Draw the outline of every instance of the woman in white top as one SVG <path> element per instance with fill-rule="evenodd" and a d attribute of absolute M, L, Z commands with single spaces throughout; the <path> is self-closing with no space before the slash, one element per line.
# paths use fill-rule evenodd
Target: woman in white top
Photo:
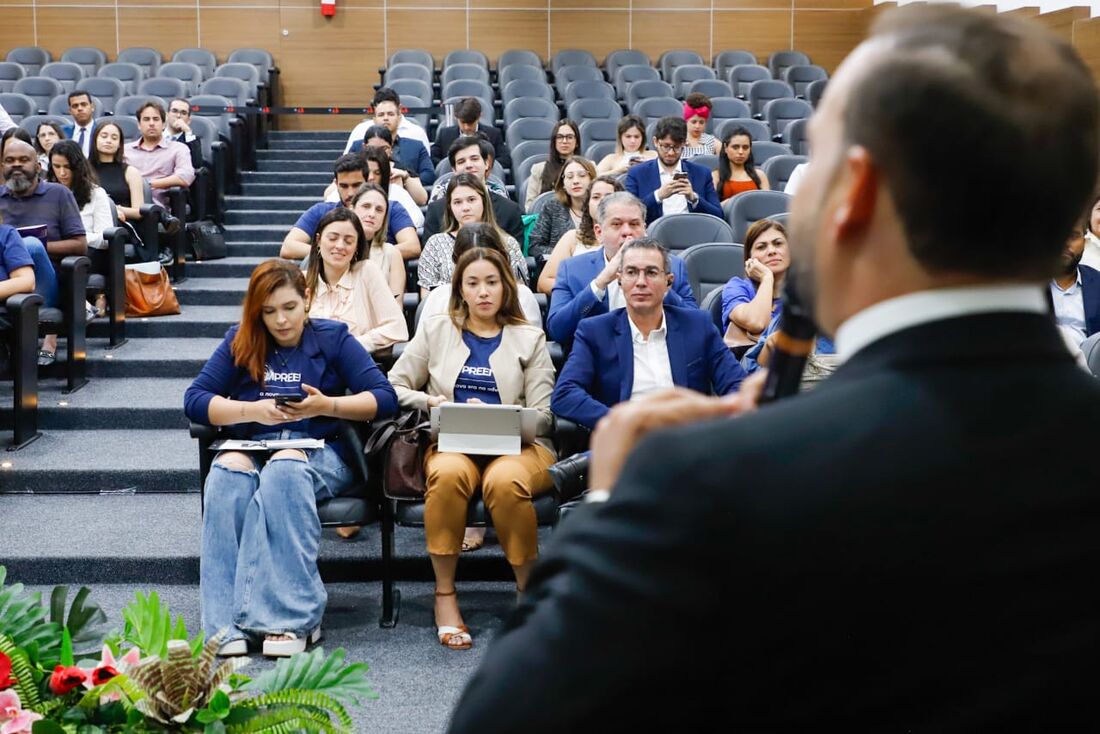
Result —
<path fill-rule="evenodd" d="M 368 352 L 375 353 L 389 349 L 393 344 L 409 340 L 408 330 L 401 308 L 396 302 L 382 273 L 367 257 L 370 244 L 355 213 L 341 207 L 326 214 L 319 223 L 310 254 L 306 275 L 308 293 L 307 310 L 311 317 L 336 320 L 347 324 L 349 331 Z"/>
<path fill-rule="evenodd" d="M 556 273 L 561 262 L 566 259 L 595 249 L 600 246 L 594 232 L 594 223 L 596 219 L 596 211 L 600 201 L 609 194 L 625 190 L 618 177 L 614 175 L 603 175 L 593 180 L 586 191 L 586 198 L 580 223 L 575 229 L 565 232 L 554 247 L 539 277 L 537 285 L 539 292 L 550 295 L 556 279 Z"/>
<path fill-rule="evenodd" d="M 85 230 L 89 256 L 91 260 L 91 272 L 105 276 L 108 270 L 107 243 L 103 236 L 104 231 L 115 226 L 113 211 L 114 206 L 104 189 L 100 187 L 95 173 L 76 142 L 69 140 L 60 140 L 51 147 L 48 180 L 63 185 L 71 190 L 81 211 L 81 216 Z M 97 317 L 105 315 L 106 301 L 104 293 L 96 297 L 95 309 Z M 42 350 L 53 352 L 53 348 L 44 345 Z M 57 336 L 51 335 L 54 342 Z"/>
<path fill-rule="evenodd" d="M 647 149 L 645 123 L 638 115 L 626 115 L 620 121 L 617 128 L 616 152 L 605 156 L 597 165 L 597 174 L 619 176 L 626 174 L 633 165 L 656 158 L 657 152 Z"/>
<path fill-rule="evenodd" d="M 366 238 L 370 244 L 365 258 L 375 264 L 385 277 L 395 298 L 401 300 L 406 284 L 406 274 L 403 258 L 395 246 L 385 241 L 388 221 L 389 201 L 381 187 L 373 183 L 367 183 L 360 187 L 350 201 L 348 206 L 358 217 Z"/>
<path fill-rule="evenodd" d="M 547 160 L 534 164 L 530 170 L 524 201 L 524 212 L 530 212 L 534 201 L 540 193 L 552 190 L 567 159 L 579 153 L 580 139 L 579 128 L 575 122 L 565 119 L 556 123 L 551 135 Z"/>

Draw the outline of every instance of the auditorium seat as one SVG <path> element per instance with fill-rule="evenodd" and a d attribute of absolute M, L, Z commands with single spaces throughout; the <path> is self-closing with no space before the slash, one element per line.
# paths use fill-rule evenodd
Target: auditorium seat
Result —
<path fill-rule="evenodd" d="M 542 152 L 525 155 L 521 162 L 517 163 L 517 159 L 513 151 L 513 179 L 515 183 L 515 199 L 522 208 L 525 201 L 526 191 L 528 181 L 532 167 L 537 163 L 546 161 L 548 157 L 548 143 L 541 141 L 529 141 L 523 145 L 529 146 L 542 145 Z"/>
<path fill-rule="evenodd" d="M 726 326 L 722 319 L 722 288 L 715 288 L 708 293 L 700 304 L 700 309 L 709 313 L 715 326 L 721 334 L 725 334 Z"/>
<path fill-rule="evenodd" d="M 505 139 L 510 148 L 515 148 L 521 143 L 534 140 L 549 141 L 554 131 L 555 122 L 541 119 L 519 119 L 508 127 L 505 133 Z"/>
<path fill-rule="evenodd" d="M 807 87 L 806 92 L 806 98 L 816 109 L 828 83 L 828 79 L 811 82 Z"/>
<path fill-rule="evenodd" d="M 203 82 L 199 90 L 202 95 L 218 95 L 229 99 L 234 105 L 243 106 L 256 101 L 250 98 L 250 90 L 248 85 L 239 78 L 227 77 L 212 77 Z"/>
<path fill-rule="evenodd" d="M 662 79 L 671 83 L 673 80 L 674 71 L 677 67 L 687 65 L 694 65 L 705 66 L 706 62 L 700 54 L 691 50 L 676 49 L 667 51 L 661 54 L 656 64 L 657 68 L 660 70 Z"/>
<path fill-rule="evenodd" d="M 794 169 L 799 165 L 808 162 L 808 158 L 803 155 L 777 155 L 766 160 L 761 166 L 768 180 L 772 191 L 784 191 Z"/>
<path fill-rule="evenodd" d="M 789 124 L 795 120 L 808 119 L 813 113 L 813 107 L 805 100 L 790 98 L 773 99 L 763 107 L 763 117 L 770 127 L 774 140 L 785 142 L 786 131 Z"/>
<path fill-rule="evenodd" d="M 784 133 L 784 142 L 790 146 L 795 155 L 809 156 L 809 147 L 806 128 L 809 121 L 808 119 L 793 120 L 787 127 Z"/>
<path fill-rule="evenodd" d="M 735 242 L 730 224 L 716 216 L 695 211 L 660 216 L 647 227 L 647 234 L 657 239 L 662 245 L 675 254 L 697 244 L 708 242 Z"/>
<path fill-rule="evenodd" d="M 670 81 L 679 98 L 685 97 L 692 83 L 698 81 L 711 81 L 716 79 L 714 70 L 710 67 L 703 64 L 685 64 L 674 67 Z"/>
<path fill-rule="evenodd" d="M 675 100 L 675 94 L 671 85 L 664 81 L 654 80 L 639 80 L 630 84 L 626 92 L 626 107 L 632 111 L 639 102 L 644 99 L 665 97 Z"/>
<path fill-rule="evenodd" d="M 1100 377 L 1100 332 L 1086 338 L 1081 345 L 1081 350 L 1084 356 L 1090 372 L 1096 377 Z"/>
<path fill-rule="evenodd" d="M 504 106 L 503 117 L 505 129 L 517 120 L 522 118 L 541 119 L 556 122 L 560 117 L 560 112 L 557 106 L 544 98 L 534 97 L 520 97 L 510 101 Z"/>
<path fill-rule="evenodd" d="M 597 165 L 605 156 L 616 152 L 616 141 L 597 141 L 584 148 L 584 156 Z"/>
<path fill-rule="evenodd" d="M 584 150 L 593 143 L 601 141 L 607 141 L 616 142 L 617 136 L 618 120 L 604 119 L 588 119 L 578 124 L 581 140 L 577 150 Z"/>
<path fill-rule="evenodd" d="M 155 78 L 169 78 L 178 80 L 186 84 L 186 92 L 184 96 L 189 96 L 198 93 L 206 76 L 203 68 L 192 62 L 173 61 L 159 67 Z"/>
<path fill-rule="evenodd" d="M 202 70 L 202 76 L 203 80 L 211 78 L 217 65 L 217 61 L 215 56 L 210 50 L 199 48 L 183 48 L 175 52 L 172 57 L 172 62 L 183 62 L 195 64 Z"/>
<path fill-rule="evenodd" d="M 16 81 L 25 77 L 26 75 L 22 66 L 15 62 L 6 62 L 0 62 L 0 93 L 8 93 L 12 92 Z"/>
<path fill-rule="evenodd" d="M 722 202 L 722 208 L 733 234 L 732 241 L 743 241 L 750 225 L 758 220 L 789 211 L 791 197 L 781 192 L 775 191 L 752 190 L 740 193 Z"/>
<path fill-rule="evenodd" d="M 711 97 L 712 110 L 707 122 L 707 131 L 715 135 L 725 120 L 739 118 L 751 118 L 750 110 L 746 102 L 730 95 L 726 97 Z"/>
<path fill-rule="evenodd" d="M 40 72 L 40 76 L 47 77 L 54 79 L 61 83 L 65 93 L 73 91 L 77 83 L 85 77 L 84 69 L 78 64 L 71 62 L 59 61 L 57 62 L 52 62 L 43 66 Z"/>
<path fill-rule="evenodd" d="M 540 98 L 553 103 L 555 99 L 553 88 L 544 82 L 540 82 L 536 80 L 518 78 L 509 81 L 502 91 L 501 98 L 504 105 L 516 99 L 527 97 Z"/>
<path fill-rule="evenodd" d="M 745 50 L 727 50 L 718 53 L 715 56 L 713 65 L 717 73 L 717 78 L 722 79 L 728 79 L 728 70 L 737 65 L 757 65 L 758 61 L 752 52 Z"/>
<path fill-rule="evenodd" d="M 683 110 L 683 103 L 675 98 L 671 97 L 651 97 L 640 100 L 630 107 L 630 113 L 639 116 L 647 125 L 661 118 L 668 116 L 682 116 Z"/>
<path fill-rule="evenodd" d="M 404 99 L 407 97 L 415 97 L 421 100 L 430 100 L 434 98 L 432 84 L 421 79 L 407 78 L 398 78 L 388 82 L 384 82 L 385 86 L 391 89 L 400 96 L 404 105 L 408 106 Z"/>
<path fill-rule="evenodd" d="M 28 76 L 17 81 L 13 87 L 13 92 L 25 95 L 33 100 L 38 112 L 45 113 L 49 106 L 50 101 L 56 96 L 65 92 L 63 85 L 57 80 L 49 77 L 37 76 Z"/>
<path fill-rule="evenodd" d="M 124 62 L 120 61 L 106 64 L 97 73 L 98 77 L 118 79 L 124 85 L 126 94 L 131 95 L 136 94 L 138 84 L 144 79 L 146 75 L 141 66 L 131 62 Z"/>
<path fill-rule="evenodd" d="M 8 113 L 15 123 L 19 123 L 25 118 L 37 114 L 37 106 L 34 100 L 26 95 L 13 92 L 0 92 L 0 104 Z"/>
<path fill-rule="evenodd" d="M 475 80 L 490 88 L 490 75 L 488 70 L 485 66 L 475 63 L 453 63 L 444 67 L 441 73 L 440 80 L 441 86 L 445 88 L 450 82 L 458 80 Z"/>
<path fill-rule="evenodd" d="M 768 57 L 767 64 L 773 78 L 780 80 L 784 78 L 784 74 L 787 68 L 798 65 L 811 65 L 812 63 L 809 56 L 801 51 L 793 50 L 784 50 L 774 52 Z"/>
<path fill-rule="evenodd" d="M 458 97 L 477 97 L 490 102 L 489 109 L 491 110 L 495 94 L 488 82 L 475 79 L 456 79 L 443 85 L 441 92 L 441 98 L 445 100 Z"/>
<path fill-rule="evenodd" d="M 575 81 L 588 81 L 603 82 L 605 81 L 603 73 L 599 68 L 586 65 L 574 65 L 572 66 L 563 66 L 555 72 L 555 87 L 560 97 L 564 98 L 566 90 L 569 84 Z"/>
<path fill-rule="evenodd" d="M 59 290 L 57 308 L 44 307 L 39 310 L 38 336 L 57 335 L 65 346 L 65 360 L 60 360 L 61 350 L 57 352 L 59 358 L 54 364 L 39 369 L 39 375 L 46 377 L 62 377 L 67 384 L 62 393 L 71 393 L 87 384 L 86 369 L 87 348 L 86 343 L 87 322 L 85 304 L 90 265 L 89 257 L 71 255 L 63 258 L 57 270 Z"/>
<path fill-rule="evenodd" d="M 771 141 L 771 131 L 769 126 L 762 121 L 750 118 L 732 118 L 726 120 L 719 124 L 715 133 L 719 140 L 724 140 L 728 131 L 738 127 L 743 127 L 749 132 L 751 137 L 754 142 L 765 141 Z"/>
<path fill-rule="evenodd" d="M 612 80 L 616 89 L 617 95 L 620 100 L 628 100 L 627 96 L 630 86 L 636 82 L 645 81 L 660 81 L 660 74 L 656 68 L 646 65 L 624 65 L 617 69 Z"/>
<path fill-rule="evenodd" d="M 154 77 L 163 62 L 163 58 L 159 51 L 149 47 L 131 47 L 121 50 L 116 59 L 116 63 L 128 63 L 133 64 L 140 68 L 144 77 Z"/>
<path fill-rule="evenodd" d="M 828 79 L 828 74 L 822 67 L 815 65 L 795 65 L 787 68 L 782 77 L 784 81 L 791 85 L 796 97 L 806 99 L 807 87 L 813 82 Z"/>
<path fill-rule="evenodd" d="M 582 99 L 601 98 L 611 100 L 615 100 L 616 95 L 613 87 L 606 82 L 597 80 L 577 80 L 567 84 L 562 100 L 566 107 L 578 100 Z"/>
<path fill-rule="evenodd" d="M 433 70 L 419 63 L 411 62 L 402 62 L 387 67 L 382 80 L 383 86 L 390 87 L 394 81 L 401 80 L 414 79 L 425 83 L 430 86 L 433 81 Z"/>
<path fill-rule="evenodd" d="M 536 52 L 528 49 L 511 49 L 502 53 L 498 58 L 496 67 L 499 72 L 508 67 L 513 66 L 525 66 L 534 68 L 543 69 L 543 61 Z"/>
<path fill-rule="evenodd" d="M 443 59 L 442 68 L 445 71 L 447 67 L 456 64 L 476 64 L 487 70 L 489 67 L 488 59 L 482 52 L 472 49 L 458 49 L 448 53 Z"/>
<path fill-rule="evenodd" d="M 13 397 L 12 420 L 13 442 L 9 450 L 21 448 L 40 436 L 38 429 L 38 369 L 37 365 L 39 312 L 43 304 L 42 296 L 34 292 L 11 295 L 0 306 L 0 312 L 10 324 L 8 339 L 11 349 L 9 375 L 0 375 L 0 379 L 11 379 L 13 383 Z"/>
<path fill-rule="evenodd" d="M 686 97 L 688 94 L 697 93 L 701 93 L 712 99 L 717 98 L 734 98 L 732 88 L 728 82 L 720 79 L 710 78 L 700 79 L 688 83 L 687 87 L 682 96 Z"/>
<path fill-rule="evenodd" d="M 546 73 L 542 68 L 525 64 L 513 64 L 499 69 L 498 74 L 498 86 L 502 90 L 512 81 L 520 79 L 546 84 Z"/>
<path fill-rule="evenodd" d="M 398 64 L 405 63 L 416 63 L 430 70 L 435 68 L 435 64 L 434 59 L 431 53 L 422 49 L 401 49 L 392 53 L 387 61 L 387 67 L 391 67 Z"/>
<path fill-rule="evenodd" d="M 246 84 L 249 98 L 254 99 L 259 104 L 267 104 L 266 85 L 261 79 L 260 73 L 254 65 L 238 62 L 221 64 L 215 70 L 214 78 L 232 78 L 240 80 Z"/>
<path fill-rule="evenodd" d="M 24 69 L 26 76 L 37 76 L 44 66 L 52 61 L 52 56 L 47 50 L 37 47 L 17 47 L 11 49 L 6 56 L 6 61 L 17 63 L 21 65 Z"/>
<path fill-rule="evenodd" d="M 575 100 L 568 105 L 566 117 L 576 122 L 580 125 L 589 120 L 609 120 L 617 123 L 621 118 L 624 112 L 618 102 L 612 99 L 604 98 L 583 98 Z"/>
<path fill-rule="evenodd" d="M 598 67 L 595 57 L 589 51 L 581 49 L 563 49 L 554 54 L 550 61 L 550 69 L 552 73 L 556 75 L 559 69 L 568 66 L 578 66 L 583 65 L 587 66 Z"/>
<path fill-rule="evenodd" d="M 719 163 L 719 156 L 712 154 L 703 154 L 694 156 L 690 160 L 695 164 L 706 167 L 712 172 L 718 169 Z"/>
<path fill-rule="evenodd" d="M 794 98 L 793 90 L 787 83 L 779 80 L 769 79 L 750 83 L 747 100 L 754 118 L 762 119 L 764 106 L 769 102 L 776 99 L 789 98 Z"/>
<path fill-rule="evenodd" d="M 67 125 L 71 124 L 68 118 L 62 114 L 34 114 L 23 118 L 18 125 L 28 132 L 33 138 L 36 134 L 37 128 L 42 124 L 46 122 L 52 122 L 64 129 Z"/>
<path fill-rule="evenodd" d="M 609 79 L 613 81 L 616 79 L 616 74 L 619 69 L 625 66 L 631 65 L 652 66 L 651 61 L 648 55 L 643 51 L 636 49 L 619 49 L 609 53 L 605 59 L 604 68 Z"/>
<path fill-rule="evenodd" d="M 144 80 L 139 84 L 136 96 L 148 97 L 154 96 L 167 100 L 179 97 L 186 98 L 191 96 L 192 91 L 188 83 L 178 78 L 167 76 L 160 76 Z M 166 64 L 165 67 L 171 66 L 173 64 Z"/>
<path fill-rule="evenodd" d="M 96 99 L 97 114 L 114 114 L 117 102 L 126 94 L 124 84 L 116 79 L 105 77 L 91 77 L 83 80 L 77 84 L 76 91 L 86 91 Z"/>
<path fill-rule="evenodd" d="M 82 68 L 85 77 L 95 76 L 99 68 L 108 62 L 107 54 L 99 48 L 89 47 L 74 47 L 66 50 L 61 57 L 61 61 L 76 63 Z"/>
<path fill-rule="evenodd" d="M 753 153 L 754 161 L 757 166 L 761 166 L 771 158 L 779 156 L 793 155 L 790 147 L 785 144 L 772 141 L 753 141 Z"/>
<path fill-rule="evenodd" d="M 744 268 L 743 245 L 729 242 L 708 242 L 693 245 L 679 254 L 683 260 L 686 272 L 695 298 L 698 303 L 703 304 L 711 292 L 716 290 L 720 291 L 731 277 L 744 277 Z"/>
<path fill-rule="evenodd" d="M 732 67 L 728 70 L 726 78 L 737 97 L 743 99 L 747 99 L 750 85 L 757 81 L 772 79 L 771 74 L 767 67 L 756 64 L 743 64 Z"/>
<path fill-rule="evenodd" d="M 545 191 L 537 196 L 526 213 L 529 214 L 540 214 L 547 205 L 556 198 L 556 191 Z"/>

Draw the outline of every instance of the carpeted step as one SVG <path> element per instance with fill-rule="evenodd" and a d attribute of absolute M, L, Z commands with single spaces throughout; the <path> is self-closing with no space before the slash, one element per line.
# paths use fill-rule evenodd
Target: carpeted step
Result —
<path fill-rule="evenodd" d="M 4 520 L 5 539 L 0 554 L 11 553 L 10 533 L 15 531 L 16 498 L 8 493 L 53 494 L 135 492 L 198 492 L 198 446 L 185 429 L 174 428 L 150 430 L 126 429 L 44 430 L 40 438 L 17 452 L 5 453 L 3 460 L 11 462 L 11 467 L 4 470 L 0 491 L 5 515 L 13 521 Z M 52 517 L 48 510 L 51 505 L 42 498 L 37 504 L 44 505 L 38 528 L 72 526 L 64 529 L 72 538 L 77 524 L 91 521 L 84 506 L 68 502 L 74 517 Z M 130 525 L 130 518 L 120 517 L 94 526 L 107 545 L 115 547 L 126 543 L 125 529 Z M 97 551 L 83 547 L 73 549 L 76 556 Z M 158 516 L 153 511 L 143 524 L 151 522 Z M 124 420 L 115 425 L 127 425 Z"/>
<path fill-rule="evenodd" d="M 127 319 L 126 326 L 127 338 L 178 338 L 205 337 L 222 338 L 231 325 L 238 323 L 241 315 L 240 306 L 208 305 L 192 305 L 181 308 L 181 313 L 176 315 L 151 317 L 132 317 Z M 89 336 L 102 338 L 107 336 L 107 324 L 101 319 L 89 325 Z"/>
<path fill-rule="evenodd" d="M 271 195 L 265 196 L 250 195 L 226 197 L 228 209 L 227 218 L 240 211 L 254 211 L 258 210 L 271 211 L 292 211 L 298 216 L 307 209 L 322 200 L 322 196 L 313 196 L 304 192 L 301 187 L 295 190 L 287 191 L 282 195 L 276 196 Z"/>
<path fill-rule="evenodd" d="M 295 219 L 286 224 L 227 224 L 225 234 L 227 243 L 254 242 L 265 242 L 281 244 L 286 235 L 293 226 Z"/>
<path fill-rule="evenodd" d="M 270 142 L 300 140 L 318 140 L 341 141 L 346 142 L 351 130 L 357 123 L 349 120 L 345 130 L 344 126 L 337 130 L 315 131 L 302 131 L 298 130 L 274 131 L 269 132 Z"/>
<path fill-rule="evenodd" d="M 323 196 L 328 183 L 250 183 L 242 184 L 242 197 L 264 197 L 311 196 L 318 202 Z"/>
<path fill-rule="evenodd" d="M 188 279 L 199 278 L 213 278 L 232 277 L 249 278 L 254 268 L 268 258 L 261 255 L 252 255 L 246 256 L 232 255 L 225 258 L 188 263 L 187 268 Z M 278 246 L 274 246 L 271 256 L 278 256 Z M 234 244 L 230 248 L 241 248 L 240 244 Z M 270 247 L 265 242 L 264 247 Z"/>
<path fill-rule="evenodd" d="M 330 181 L 332 176 L 332 160 L 318 160 L 297 158 L 285 160 L 261 160 L 257 162 L 258 172 L 275 172 L 282 173 L 287 181 L 294 181 L 299 173 L 323 173 Z"/>
<path fill-rule="evenodd" d="M 281 161 L 307 160 L 332 163 L 342 154 L 342 150 L 334 150 L 330 148 L 320 148 L 309 147 L 305 148 L 272 149 L 256 151 L 257 161 L 264 161 L 268 162 Z"/>
<path fill-rule="evenodd" d="M 227 242 L 228 259 L 241 258 L 257 258 L 261 260 L 273 257 L 278 257 L 281 244 L 281 238 L 264 241 L 245 241 Z M 205 261 L 212 264 L 220 261 Z"/>
<path fill-rule="evenodd" d="M 90 378 L 132 378 L 156 375 L 160 377 L 194 378 L 222 340 L 219 338 L 208 337 L 204 338 L 138 338 L 129 340 L 123 347 L 111 350 L 106 348 L 106 341 L 95 339 L 95 345 L 88 348 L 88 374 Z"/>
<path fill-rule="evenodd" d="M 333 155 L 333 160 L 343 153 L 347 135 L 338 140 L 332 139 L 318 139 L 297 137 L 290 139 L 270 139 L 267 150 L 324 150 Z"/>
<path fill-rule="evenodd" d="M 63 383 L 39 385 L 39 428 L 44 432 L 63 430 L 101 430 L 124 427 L 130 430 L 187 428 L 188 423 L 183 413 L 183 395 L 192 378 L 143 377 L 139 378 L 103 378 L 90 380 L 81 390 L 68 394 L 62 393 Z M 0 425 L 8 427 L 12 426 L 11 396 L 11 383 L 0 383 Z M 97 449 L 94 442 L 85 447 L 85 456 L 94 455 Z M 147 458 L 156 454 L 146 454 Z"/>
<path fill-rule="evenodd" d="M 319 169 L 311 169 L 290 174 L 280 170 L 256 171 L 246 171 L 241 173 L 242 186 L 251 183 L 268 183 L 313 185 L 318 184 L 325 186 L 332 181 L 331 167 L 327 170 Z"/>
<path fill-rule="evenodd" d="M 213 305 L 240 306 L 248 286 L 248 277 L 227 277 L 223 278 L 209 277 L 189 278 L 175 287 L 177 297 L 182 309 L 192 305 Z"/>

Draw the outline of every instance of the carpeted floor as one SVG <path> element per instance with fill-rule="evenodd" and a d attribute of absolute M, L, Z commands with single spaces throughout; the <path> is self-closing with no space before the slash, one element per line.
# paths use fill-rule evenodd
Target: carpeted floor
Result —
<path fill-rule="evenodd" d="M 323 627 L 325 649 L 345 648 L 348 660 L 370 664 L 369 678 L 379 697 L 351 710 L 358 732 L 383 732 L 388 734 L 444 732 L 451 709 L 492 635 L 498 630 L 515 602 L 514 583 L 472 582 L 459 585 L 460 603 L 475 640 L 472 651 L 450 651 L 437 644 L 432 619 L 432 583 L 404 582 L 400 584 L 402 598 L 400 623 L 393 630 L 378 627 L 378 583 L 328 585 L 329 599 Z M 136 591 L 155 590 L 174 613 L 182 615 L 190 631 L 199 630 L 198 586 L 105 585 L 93 585 L 93 596 L 110 618 L 106 630 L 121 627 L 121 612 Z M 256 654 L 244 672 L 255 674 L 273 664 Z M 50 587 L 36 586 L 27 588 L 49 594 Z"/>

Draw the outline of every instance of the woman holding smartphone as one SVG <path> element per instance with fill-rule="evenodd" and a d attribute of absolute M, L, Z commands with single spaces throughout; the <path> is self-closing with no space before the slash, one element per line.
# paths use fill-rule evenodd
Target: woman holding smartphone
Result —
<path fill-rule="evenodd" d="M 605 156 L 596 167 L 597 175 L 609 175 L 618 176 L 626 174 L 632 166 L 656 157 L 656 152 L 647 149 L 645 124 L 641 118 L 635 115 L 626 115 L 620 121 L 617 129 L 616 152 Z"/>
<path fill-rule="evenodd" d="M 252 274 L 244 300 L 241 323 L 230 330 L 184 395 L 185 414 L 194 422 L 225 427 L 226 438 L 267 440 L 305 438 L 324 439 L 324 447 L 266 452 L 224 451 L 217 453 L 205 483 L 200 574 L 200 596 L 203 628 L 208 638 L 226 629 L 219 655 L 246 655 L 251 640 L 261 643 L 264 656 L 287 656 L 300 652 L 320 638 L 320 624 L 327 598 L 316 564 L 321 532 L 315 502 L 337 496 L 352 484 L 351 449 L 339 439 L 337 419 L 364 421 L 396 413 L 396 394 L 369 354 L 341 322 L 307 318 L 305 277 L 295 263 L 274 259 L 261 263 Z"/>

